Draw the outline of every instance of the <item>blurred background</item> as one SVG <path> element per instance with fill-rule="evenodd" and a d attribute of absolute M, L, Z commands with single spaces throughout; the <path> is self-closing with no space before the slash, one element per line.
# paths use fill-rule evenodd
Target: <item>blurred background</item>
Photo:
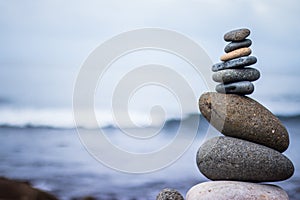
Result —
<path fill-rule="evenodd" d="M 253 40 L 252 50 L 259 62 L 254 66 L 261 71 L 261 79 L 255 82 L 256 88 L 253 97 L 279 115 L 297 115 L 300 111 L 299 103 L 300 97 L 298 86 L 300 82 L 299 75 L 300 71 L 298 58 L 299 52 L 299 39 L 298 35 L 300 31 L 298 20 L 300 8 L 297 1 L 233 1 L 172 1 L 168 0 L 156 1 L 112 1 L 108 2 L 104 1 L 44 1 L 40 2 L 34 1 L 17 2 L 0 1 L 1 16 L 0 20 L 1 30 L 0 63 L 1 69 L 0 78 L 1 82 L 0 87 L 0 124 L 20 125 L 33 124 L 49 126 L 72 126 L 73 122 L 71 112 L 73 87 L 78 73 L 82 64 L 90 53 L 99 45 L 117 34 L 134 29 L 148 27 L 155 27 L 173 30 L 183 34 L 195 41 L 205 50 L 214 63 L 219 62 L 219 58 L 223 53 L 223 49 L 226 44 L 223 40 L 223 33 L 234 28 L 247 27 L 253 31 L 249 37 Z M 131 58 L 123 58 L 122 67 L 115 67 L 118 72 L 127 71 L 141 59 L 146 64 L 150 59 L 142 55 L 132 55 Z M 187 68 L 174 56 L 169 58 L 160 53 L 160 62 L 168 60 L 175 69 Z M 201 93 L 201 85 L 194 84 L 195 92 Z M 187 79 L 193 79 L 193 73 L 186 74 Z M 148 96 L 150 100 L 158 97 L 154 95 Z M 114 86 L 108 82 L 107 88 Z M 169 111 L 174 108 L 169 104 Z M 156 55 L 154 61 L 158 60 Z M 141 104 L 139 100 L 135 102 Z"/>
<path fill-rule="evenodd" d="M 213 0 L 155 0 L 151 1 L 139 0 L 122 1 L 118 0 L 106 1 L 32 1 L 0 1 L 0 121 L 1 153 L 0 176 L 30 180 L 37 187 L 51 192 L 63 199 L 67 199 L 91 194 L 104 199 L 114 198 L 121 199 L 154 199 L 157 192 L 164 187 L 174 186 L 184 193 L 192 184 L 205 180 L 195 167 L 194 155 L 201 142 L 194 144 L 188 152 L 172 166 L 156 173 L 136 176 L 117 172 L 98 163 L 86 152 L 77 137 L 72 112 L 72 96 L 75 82 L 81 66 L 90 53 L 98 46 L 115 35 L 138 28 L 152 27 L 173 30 L 187 36 L 201 46 L 214 63 L 218 62 L 226 43 L 223 39 L 224 33 L 232 29 L 246 27 L 252 31 L 249 37 L 252 41 L 252 54 L 259 59 L 255 66 L 261 73 L 261 78 L 255 82 L 255 91 L 251 96 L 280 117 L 287 126 L 292 138 L 297 137 L 300 109 L 300 66 L 299 54 L 300 34 L 299 18 L 300 14 L 300 2 L 296 0 L 281 1 L 277 0 L 250 0 L 246 1 L 230 0 L 221 1 Z M 105 127 L 110 134 L 118 135 L 120 131 L 113 128 L 115 123 L 111 113 L 111 93 L 121 76 L 137 65 L 152 63 L 161 63 L 166 64 L 185 77 L 191 85 L 195 94 L 199 96 L 207 89 L 201 79 L 190 70 L 190 66 L 175 56 L 164 52 L 148 51 L 135 53 L 123 57 L 117 62 L 113 64 L 107 73 L 103 85 L 96 90 L 95 98 L 96 106 L 100 112 L 100 126 Z M 137 125 L 149 125 L 149 112 L 153 105 L 159 104 L 163 106 L 167 114 L 165 121 L 175 120 L 181 116 L 176 99 L 168 91 L 153 87 L 149 87 L 136 93 L 129 101 L 129 113 Z M 280 184 L 287 190 L 293 199 L 299 192 L 299 176 L 296 172 L 296 179 Z M 292 139 L 291 148 L 287 153 L 293 161 L 298 160 L 297 154 L 298 146 Z M 194 107 L 185 115 L 199 114 L 196 101 Z M 203 127 L 198 138 L 202 138 L 208 125 L 202 120 Z M 138 186 L 143 189 L 132 193 L 128 192 Z M 168 127 L 162 131 L 172 132 L 172 128 Z M 172 173 L 179 173 L 178 177 L 172 177 Z"/>

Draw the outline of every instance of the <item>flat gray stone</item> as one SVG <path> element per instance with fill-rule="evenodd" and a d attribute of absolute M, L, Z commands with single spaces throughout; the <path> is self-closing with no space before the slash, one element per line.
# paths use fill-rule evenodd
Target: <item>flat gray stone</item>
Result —
<path fill-rule="evenodd" d="M 199 108 L 203 116 L 219 131 L 224 135 L 243 139 L 267 146 L 283 153 L 289 147 L 289 136 L 287 130 L 276 116 L 272 114 L 269 110 L 259 103 L 248 97 L 232 94 L 224 94 L 212 92 L 202 94 L 199 100 Z"/>
<path fill-rule="evenodd" d="M 243 68 L 239 69 L 231 69 L 221 70 L 214 73 L 213 74 L 212 79 L 217 82 L 224 83 L 229 83 L 243 81 L 254 81 L 259 79 L 260 77 L 260 73 L 257 69 L 251 68 Z"/>
<path fill-rule="evenodd" d="M 184 200 L 183 196 L 177 191 L 173 189 L 165 188 L 167 189 L 164 189 L 157 195 L 156 200 Z"/>
<path fill-rule="evenodd" d="M 224 40 L 227 41 L 241 41 L 243 40 L 250 35 L 250 30 L 246 28 L 241 28 L 243 29 L 238 29 L 227 32 L 224 36 Z"/>
<path fill-rule="evenodd" d="M 220 84 L 216 86 L 216 91 L 220 93 L 234 94 L 245 95 L 253 93 L 254 89 L 254 85 L 249 81 L 240 81 L 242 82 L 237 82 L 225 84 Z"/>
<path fill-rule="evenodd" d="M 188 191 L 186 196 L 186 200 L 239 200 L 243 199 L 252 200 L 288 200 L 289 198 L 287 194 L 284 190 L 277 186 L 273 185 L 260 184 L 243 182 L 235 181 L 212 181 L 210 182 L 206 182 L 198 184 L 194 186 Z"/>
<path fill-rule="evenodd" d="M 250 47 L 252 43 L 253 42 L 249 39 L 244 39 L 246 40 L 243 40 L 239 42 L 232 42 L 226 45 L 224 49 L 225 52 L 228 53 L 237 49 L 246 47 Z"/>
<path fill-rule="evenodd" d="M 212 66 L 212 71 L 216 72 L 217 71 L 227 69 L 236 68 L 240 68 L 254 64 L 257 62 L 257 58 L 253 56 L 246 56 L 242 57 L 230 60 L 225 62 L 217 63 Z"/>
<path fill-rule="evenodd" d="M 281 153 L 265 146 L 236 138 L 221 136 L 207 140 L 198 150 L 196 159 L 198 168 L 203 175 L 212 180 L 234 180 L 238 181 L 261 182 L 282 181 L 291 177 L 294 172 L 294 167 L 291 161 Z"/>

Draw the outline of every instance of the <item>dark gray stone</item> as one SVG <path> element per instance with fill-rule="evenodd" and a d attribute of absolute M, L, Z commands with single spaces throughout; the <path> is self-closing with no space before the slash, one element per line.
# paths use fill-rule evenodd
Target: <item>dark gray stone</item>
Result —
<path fill-rule="evenodd" d="M 280 152 L 284 152 L 289 146 L 289 136 L 287 130 L 277 117 L 274 115 L 266 108 L 254 100 L 248 97 L 232 94 L 224 94 L 212 92 L 202 94 L 199 100 L 199 108 L 202 114 L 209 122 L 213 126 L 224 135 L 238 138 L 250 141 L 267 146 Z"/>
<path fill-rule="evenodd" d="M 212 71 L 216 72 L 217 71 L 227 69 L 236 68 L 240 68 L 254 64 L 257 62 L 257 58 L 253 56 L 244 56 L 246 57 L 242 57 L 230 60 L 225 62 L 217 63 L 212 66 Z"/>
<path fill-rule="evenodd" d="M 246 40 L 243 40 L 239 42 L 232 42 L 225 46 L 224 50 L 227 54 L 228 53 L 234 50 L 245 47 L 250 47 L 252 43 L 253 42 L 249 39 L 244 39 Z"/>
<path fill-rule="evenodd" d="M 270 148 L 258 144 L 235 138 L 220 136 L 211 139 L 205 142 L 198 150 L 196 159 L 199 170 L 208 178 L 212 180 L 234 180 L 238 181 L 261 182 L 283 181 L 291 177 L 294 172 L 294 167 L 292 163 L 289 159 L 279 152 Z"/>
<path fill-rule="evenodd" d="M 238 29 L 227 32 L 224 36 L 224 40 L 227 41 L 241 41 L 243 40 L 250 35 L 250 30 L 246 28 L 241 28 L 243 29 Z"/>
<path fill-rule="evenodd" d="M 165 188 L 167 189 L 164 189 L 157 195 L 156 200 L 184 200 L 183 196 L 177 191 L 173 189 Z"/>
<path fill-rule="evenodd" d="M 239 81 L 241 82 L 237 82 L 225 84 L 220 84 L 216 86 L 216 91 L 220 93 L 233 94 L 245 95 L 253 93 L 254 89 L 254 85 L 249 81 Z"/>
<path fill-rule="evenodd" d="M 243 81 L 254 81 L 259 79 L 260 77 L 260 73 L 257 69 L 251 68 L 243 68 L 241 69 L 231 69 L 221 70 L 214 73 L 212 77 L 214 81 L 222 83 L 229 83 Z"/>

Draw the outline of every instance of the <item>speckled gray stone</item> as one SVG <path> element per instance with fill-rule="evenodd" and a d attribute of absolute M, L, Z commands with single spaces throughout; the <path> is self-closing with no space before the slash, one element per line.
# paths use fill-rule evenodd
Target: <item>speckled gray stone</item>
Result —
<path fill-rule="evenodd" d="M 157 195 L 156 200 L 184 200 L 183 196 L 177 191 L 173 189 L 165 188 L 167 189 L 164 189 Z"/>
<path fill-rule="evenodd" d="M 288 200 L 289 198 L 286 192 L 278 186 L 262 184 L 251 183 L 235 181 L 209 181 L 211 182 L 206 182 L 198 184 L 194 186 L 188 191 L 186 196 L 186 200 L 240 200 L 244 199 L 251 200 Z"/>
<path fill-rule="evenodd" d="M 254 89 L 254 85 L 249 81 L 240 81 L 242 82 L 237 82 L 225 84 L 220 84 L 216 86 L 216 91 L 220 93 L 234 94 L 245 95 L 253 93 Z"/>
<path fill-rule="evenodd" d="M 243 40 L 250 35 L 250 30 L 246 28 L 241 28 L 243 29 L 238 29 L 227 32 L 224 36 L 224 40 L 227 41 L 241 41 Z"/>
<path fill-rule="evenodd" d="M 286 129 L 277 117 L 272 114 L 269 110 L 254 100 L 248 97 L 232 94 L 224 94 L 213 92 L 209 92 L 201 95 L 199 102 L 199 108 L 202 114 L 210 123 L 212 125 L 224 135 L 235 137 L 261 144 L 274 149 L 280 152 L 284 152 L 289 146 L 289 136 Z"/>
<path fill-rule="evenodd" d="M 290 178 L 294 172 L 294 167 L 291 161 L 281 153 L 277 151 L 262 145 L 231 137 L 220 136 L 211 139 L 205 142 L 198 150 L 196 159 L 198 167 L 202 174 L 206 176 L 208 179 L 215 180 L 234 180 L 239 181 L 262 182 L 281 181 Z"/>
<path fill-rule="evenodd" d="M 240 69 L 231 69 L 221 70 L 214 73 L 213 74 L 212 79 L 217 82 L 224 83 L 229 83 L 241 81 L 254 81 L 259 79 L 260 77 L 260 73 L 257 69 L 251 68 L 244 68 Z"/>
<path fill-rule="evenodd" d="M 253 42 L 249 39 L 244 39 L 246 40 L 243 40 L 239 42 L 232 42 L 226 45 L 224 49 L 225 52 L 228 53 L 237 49 L 245 47 L 250 47 L 252 43 Z"/>
<path fill-rule="evenodd" d="M 253 56 L 244 56 L 246 57 L 242 57 L 230 60 L 225 62 L 217 63 L 212 66 L 212 71 L 216 72 L 217 71 L 226 69 L 235 68 L 240 68 L 254 64 L 257 62 L 257 58 Z"/>

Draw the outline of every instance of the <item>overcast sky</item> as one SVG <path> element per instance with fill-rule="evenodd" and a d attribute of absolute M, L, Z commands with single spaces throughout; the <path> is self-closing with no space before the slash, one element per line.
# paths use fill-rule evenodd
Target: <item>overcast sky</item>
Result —
<path fill-rule="evenodd" d="M 299 57 L 300 31 L 299 21 L 300 17 L 300 1 L 294 0 L 246 0 L 154 0 L 149 1 L 141 0 L 81 1 L 77 0 L 67 1 L 54 0 L 44 1 L 2 1 L 0 3 L 0 64 L 1 76 L 0 97 L 12 96 L 18 93 L 13 91 L 25 91 L 48 87 L 50 93 L 59 93 L 58 88 L 67 88 L 63 95 L 71 95 L 73 84 L 80 66 L 92 50 L 107 39 L 122 32 L 145 27 L 156 27 L 170 29 L 181 33 L 191 38 L 203 47 L 214 62 L 218 62 L 219 58 L 223 53 L 223 49 L 226 44 L 223 40 L 223 34 L 227 31 L 235 28 L 246 27 L 250 28 L 252 32 L 250 37 L 253 41 L 252 49 L 253 55 L 257 56 L 259 61 L 257 65 L 266 81 L 274 81 L 273 89 L 284 90 L 288 89 L 299 96 L 299 89 L 300 61 Z M 267 79 L 270 75 L 283 75 L 293 78 L 289 80 Z M 270 84 L 261 85 L 262 89 L 257 93 L 268 93 Z M 41 94 L 42 89 L 29 98 L 33 99 L 34 95 Z M 44 97 L 48 98 L 45 92 Z"/>
<path fill-rule="evenodd" d="M 299 71 L 297 66 L 300 62 L 294 57 L 300 54 L 298 49 L 300 29 L 299 23 L 300 11 L 300 3 L 296 0 L 281 1 L 277 0 L 268 0 L 264 1 L 256 0 L 227 0 L 223 1 L 211 0 L 207 1 L 195 0 L 191 1 L 165 0 L 156 0 L 148 1 L 144 0 L 116 1 L 65 1 L 53 0 L 49 1 L 0 1 L 1 48 L 1 63 L 10 64 L 30 64 L 34 63 L 43 64 L 76 62 L 71 60 L 82 61 L 87 52 L 105 40 L 119 33 L 133 29 L 145 27 L 157 27 L 175 30 L 191 37 L 204 47 L 215 61 L 222 52 L 224 44 L 222 37 L 227 30 L 238 27 L 248 27 L 252 30 L 253 46 L 259 52 L 254 52 L 261 57 L 272 56 L 278 64 L 272 68 L 282 67 L 279 63 L 285 62 L 285 68 L 294 68 Z"/>

